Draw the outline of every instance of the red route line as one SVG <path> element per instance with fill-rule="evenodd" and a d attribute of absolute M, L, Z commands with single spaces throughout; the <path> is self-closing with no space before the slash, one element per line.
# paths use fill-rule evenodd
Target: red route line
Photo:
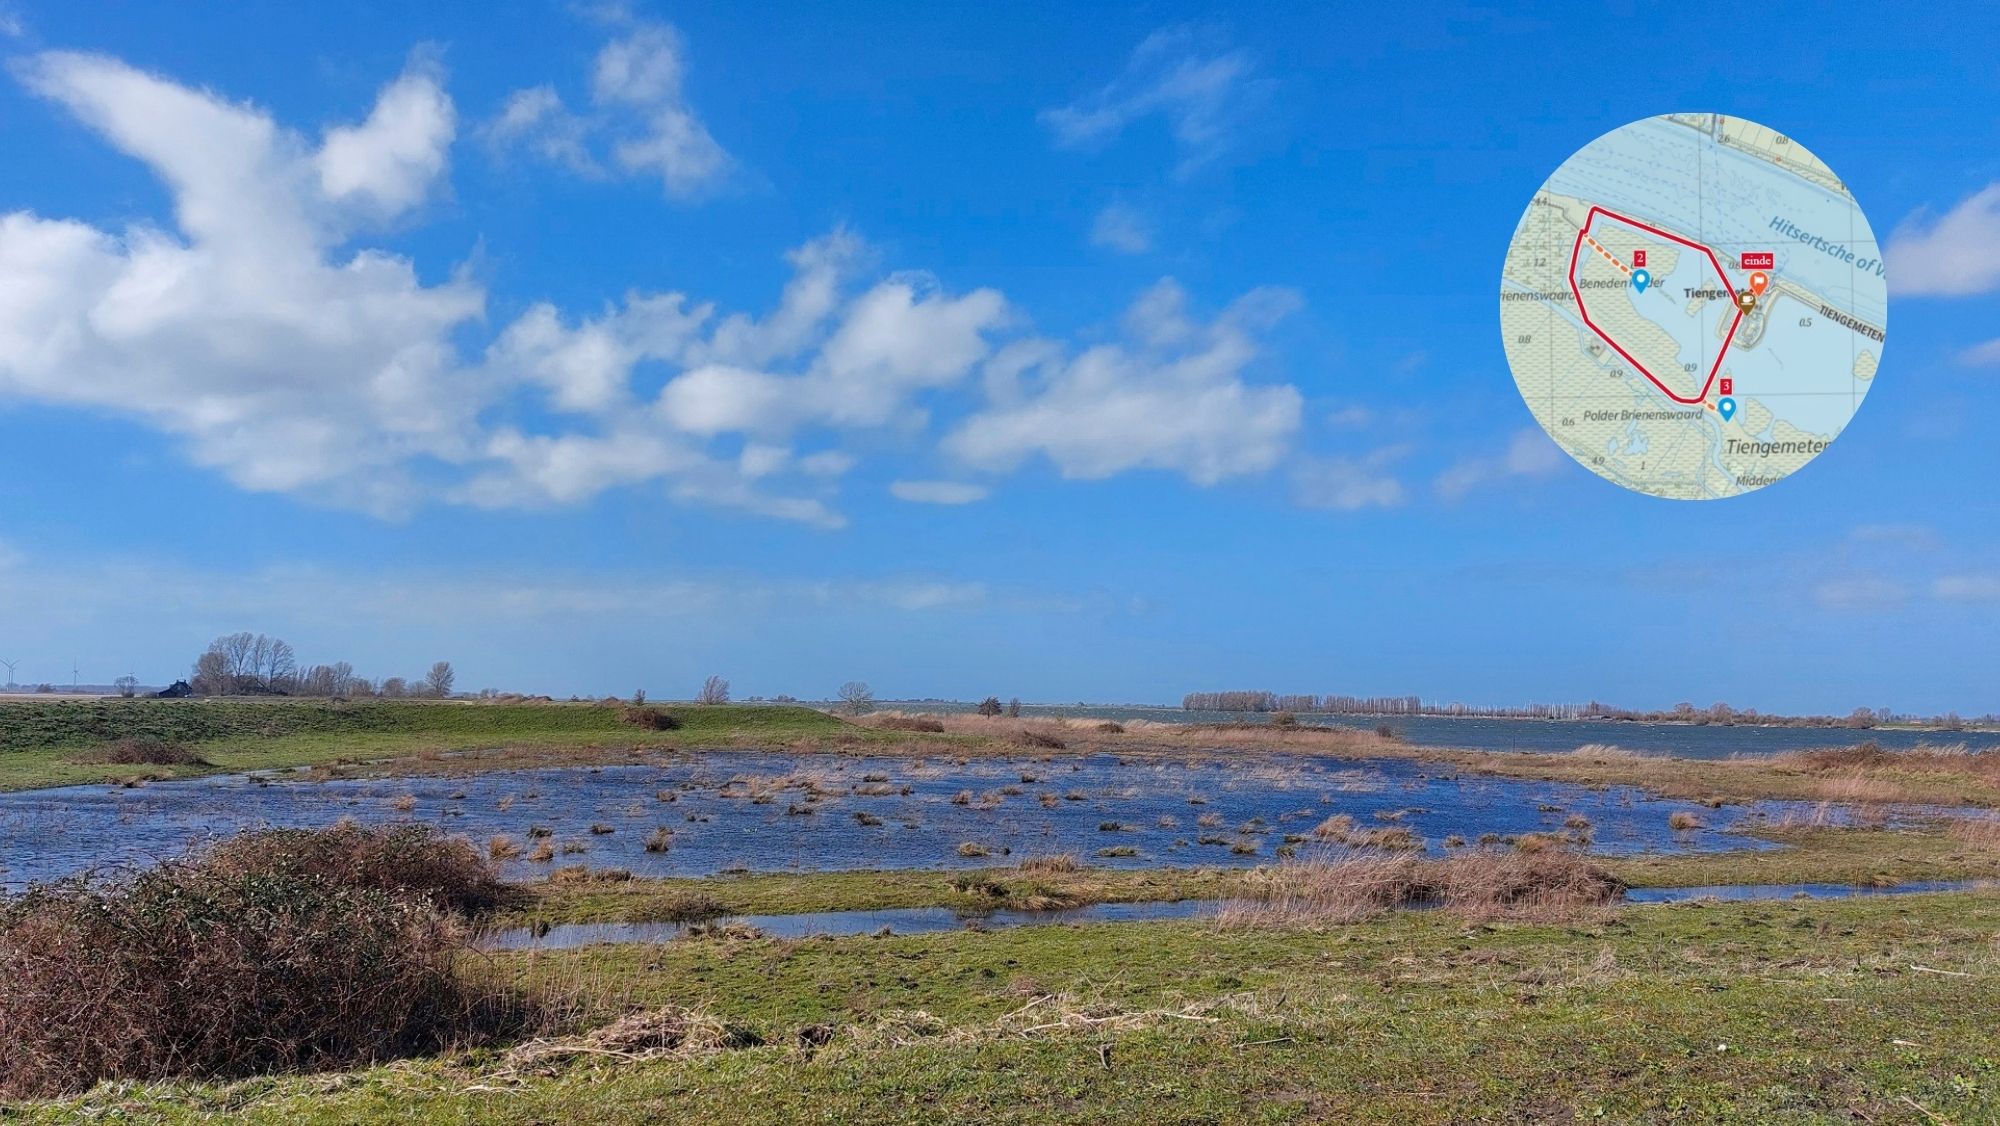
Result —
<path fill-rule="evenodd" d="M 1734 304 L 1737 293 L 1712 250 L 1706 246 L 1601 207 L 1592 206 L 1573 246 L 1568 278 L 1580 315 L 1588 327 L 1645 376 L 1673 401 L 1690 405 L 1704 402 L 1744 313 L 1739 307 L 1701 390 L 1694 397 L 1683 397 L 1670 388 L 1590 319 L 1576 279 L 1576 271 L 1581 249 L 1592 224 L 1600 214 L 1615 220 L 1703 252 L 1711 262 Z"/>

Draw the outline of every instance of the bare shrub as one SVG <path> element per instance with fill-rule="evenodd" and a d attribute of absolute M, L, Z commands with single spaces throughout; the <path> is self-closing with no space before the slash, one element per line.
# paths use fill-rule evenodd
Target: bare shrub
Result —
<path fill-rule="evenodd" d="M 875 720 L 872 725 L 883 729 L 929 733 L 943 733 L 946 729 L 944 724 L 935 717 L 890 715 Z"/>
<path fill-rule="evenodd" d="M 385 829 L 287 830 L 251 834 L 137 875 L 111 881 L 75 880 L 35 887 L 0 904 L 0 1096 L 31 1097 L 78 1091 L 106 1079 L 225 1078 L 277 1071 L 351 1066 L 483 1039 L 529 1019 L 531 1006 L 512 996 L 474 986 L 457 975 L 469 928 L 447 909 L 492 898 L 477 887 L 492 879 L 467 842 L 443 843 L 408 826 Z"/>
<path fill-rule="evenodd" d="M 664 709 L 649 707 L 626 706 L 621 713 L 622 722 L 648 730 L 661 731 L 675 730 L 681 727 L 679 719 Z"/>
<path fill-rule="evenodd" d="M 1064 740 L 1052 734 L 1028 728 L 1021 728 L 1010 734 L 1009 739 L 1017 744 L 1030 747 L 1046 749 L 1065 749 L 1067 745 Z"/>
<path fill-rule="evenodd" d="M 441 910 L 476 916 L 518 903 L 519 892 L 500 881 L 469 840 L 447 837 L 430 825 L 392 825 L 366 829 L 349 822 L 326 829 L 277 829 L 245 833 L 219 843 L 197 856 L 203 868 L 220 874 L 315 879 L 421 900 Z"/>

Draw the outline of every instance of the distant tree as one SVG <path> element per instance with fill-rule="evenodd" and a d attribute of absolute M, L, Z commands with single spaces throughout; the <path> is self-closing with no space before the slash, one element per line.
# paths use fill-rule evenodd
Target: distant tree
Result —
<path fill-rule="evenodd" d="M 1021 702 L 1018 697 L 1011 698 L 1007 706 L 1007 715 L 1011 718 L 1018 718 L 1021 714 Z"/>
<path fill-rule="evenodd" d="M 842 685 L 838 691 L 838 697 L 843 703 L 847 712 L 852 715 L 865 714 L 873 709 L 875 701 L 870 687 L 864 682 L 851 681 Z"/>
<path fill-rule="evenodd" d="M 35 692 L 39 694 L 52 694 L 54 690 L 52 683 L 43 682 L 36 687 Z"/>
<path fill-rule="evenodd" d="M 1002 714 L 1002 706 L 996 696 L 987 696 L 978 706 L 977 711 L 981 716 L 990 717 L 996 717 Z"/>
<path fill-rule="evenodd" d="M 451 664 L 447 661 L 440 660 L 433 664 L 423 678 L 426 694 L 441 699 L 451 696 L 455 677 L 455 673 Z"/>
<path fill-rule="evenodd" d="M 200 655 L 193 666 L 191 684 L 194 693 L 200 695 L 226 695 L 235 688 L 235 677 L 231 671 L 227 655 L 212 645 L 209 650 Z"/>
<path fill-rule="evenodd" d="M 727 703 L 730 698 L 730 686 L 728 681 L 718 675 L 710 675 L 703 683 L 698 698 L 699 703 L 707 705 L 717 705 Z"/>
<path fill-rule="evenodd" d="M 642 688 L 635 691 L 632 698 L 632 702 L 635 707 L 644 706 L 646 699 L 646 691 Z"/>
<path fill-rule="evenodd" d="M 407 682 L 402 677 L 389 677 L 383 681 L 379 693 L 383 698 L 400 699 L 408 697 L 408 689 Z"/>
<path fill-rule="evenodd" d="M 136 695 L 137 682 L 136 677 L 129 675 L 118 677 L 114 683 L 122 697 L 130 698 Z"/>

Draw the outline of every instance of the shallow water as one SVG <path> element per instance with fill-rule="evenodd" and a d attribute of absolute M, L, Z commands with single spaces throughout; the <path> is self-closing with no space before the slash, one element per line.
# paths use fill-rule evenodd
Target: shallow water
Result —
<path fill-rule="evenodd" d="M 1214 917 L 1222 903 L 1216 900 L 1184 900 L 1180 901 L 1101 904 L 1056 911 L 1002 910 L 967 916 L 942 907 L 772 915 L 733 916 L 718 923 L 749 925 L 768 937 L 855 936 L 881 933 L 924 934 L 967 928 L 998 929 L 1032 925 L 1154 921 Z M 1865 887 L 1831 884 L 1739 885 L 1631 889 L 1625 901 L 1638 904 L 1665 904 L 1707 899 L 1738 901 L 1845 898 L 1966 890 L 1991 886 L 1987 881 L 1920 881 L 1889 887 Z M 493 932 L 481 938 L 480 947 L 491 950 L 568 949 L 599 944 L 668 942 L 687 936 L 691 925 L 670 923 L 561 924 L 539 932 L 525 926 Z"/>
<path fill-rule="evenodd" d="M 1922 745 L 1965 745 L 1974 750 L 2000 750 L 2000 735 L 1993 732 L 1952 732 L 1897 729 L 1798 728 L 1570 720 L 1460 718 L 1441 716 L 1384 717 L 1300 715 L 1301 725 L 1349 727 L 1370 732 L 1385 724 L 1412 745 L 1497 751 L 1566 752 L 1587 744 L 1606 744 L 1644 753 L 1699 759 L 1757 756 L 1826 747 L 1845 747 L 1871 741 L 1889 750 L 1906 750 Z M 1025 705 L 1023 715 L 1173 723 L 1267 723 L 1270 715 L 1118 706 L 1060 706 Z M 947 713 L 971 711 L 971 705 L 893 704 L 901 710 Z"/>
<path fill-rule="evenodd" d="M 0 885 L 12 888 L 100 867 L 149 865 L 201 841 L 254 827 L 325 827 L 343 816 L 365 823 L 423 820 L 481 842 L 503 833 L 526 851 L 531 829 L 545 829 L 562 851 L 548 864 L 517 857 L 502 865 L 508 878 L 534 878 L 564 864 L 626 869 L 640 876 L 706 876 L 728 871 L 805 871 L 992 866 L 1036 855 L 1071 852 L 1090 863 L 1121 867 L 1270 864 L 1287 835 L 1304 835 L 1329 815 L 1347 813 L 1360 829 L 1408 828 L 1437 852 L 1446 838 L 1562 831 L 1567 816 L 1588 817 L 1597 851 L 1677 853 L 1764 846 L 1730 830 L 1806 808 L 1802 803 L 1764 802 L 1712 810 L 1639 791 L 1455 775 L 1426 764 L 1395 760 L 1364 762 L 1291 755 L 1229 761 L 1130 761 L 1111 756 L 981 759 L 966 762 L 713 750 L 675 755 L 645 766 L 551 768 L 461 776 L 308 780 L 300 773 L 221 776 L 128 788 L 101 785 L 0 794 Z M 1708 828 L 1679 834 L 1668 829 L 1669 812 L 1694 811 Z M 647 852 L 643 842 L 658 827 L 672 833 L 667 852 Z M 1341 846 L 1301 843 L 1299 857 L 1342 851 Z M 984 855 L 961 855 L 965 842 L 984 848 Z M 1126 847 L 1132 856 L 1100 854 Z"/>

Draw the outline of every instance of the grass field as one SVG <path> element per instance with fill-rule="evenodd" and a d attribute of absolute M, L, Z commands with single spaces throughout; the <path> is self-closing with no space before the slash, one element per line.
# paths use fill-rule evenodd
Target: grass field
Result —
<path fill-rule="evenodd" d="M 588 704 L 227 699 L 183 700 L 0 701 L 0 791 L 137 778 L 184 777 L 202 773 L 316 765 L 421 755 L 432 752 L 519 748 L 574 753 L 590 748 L 770 744 L 838 736 L 890 739 L 889 735 L 857 730 L 835 718 L 807 708 L 782 706 L 685 706 L 668 709 L 682 722 L 678 730 L 652 731 L 623 721 L 620 707 Z M 194 750 L 209 766 L 164 766 L 84 762 L 89 751 L 120 739 L 149 738 Z"/>
<path fill-rule="evenodd" d="M 1031 1121 L 1036 1122 L 1658 1122 L 1978 1122 L 2000 1115 L 2000 967 L 1994 956 L 2000 899 L 1975 893 L 1864 901 L 1627 908 L 1574 926 L 1471 924 L 1433 913 L 1404 913 L 1326 930 L 1228 931 L 1190 923 L 1049 927 L 891 938 L 714 940 L 496 958 L 490 972 L 561 988 L 585 986 L 608 1006 L 684 1005 L 720 1033 L 646 1060 L 610 1050 L 527 1070 L 492 1052 L 387 1065 L 347 1075 L 258 1079 L 227 1085 L 108 1086 L 79 1101 L 18 1106 L 23 1121 L 188 1121 L 210 1116 L 257 1122 Z"/>

